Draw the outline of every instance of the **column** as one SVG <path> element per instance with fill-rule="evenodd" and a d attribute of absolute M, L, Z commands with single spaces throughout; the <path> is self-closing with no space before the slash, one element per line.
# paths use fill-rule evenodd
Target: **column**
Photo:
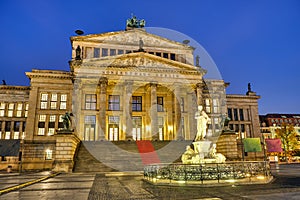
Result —
<path fill-rule="evenodd" d="M 25 140 L 33 140 L 37 130 L 34 130 L 38 128 L 37 127 L 35 123 L 35 120 L 38 120 L 38 116 L 39 117 L 36 113 L 37 109 L 40 105 L 38 104 L 40 104 L 38 96 L 38 87 L 33 85 L 31 87 L 29 98 L 28 104 L 29 103 L 28 115 L 26 121 L 26 126 L 25 131 L 26 133 Z"/>
<path fill-rule="evenodd" d="M 84 121 L 82 124 L 81 121 L 83 120 L 81 114 L 81 102 L 83 97 L 82 96 L 82 91 L 81 80 L 79 79 L 75 79 L 74 86 L 73 96 L 72 99 L 73 105 L 72 112 L 74 116 L 74 122 L 75 134 L 81 139 L 85 138 L 84 137 L 84 128 L 81 124 L 85 125 L 84 124 Z M 58 121 L 60 120 L 58 119 L 57 119 Z"/>
<path fill-rule="evenodd" d="M 150 86 L 150 93 L 151 105 L 150 109 L 151 123 L 151 137 L 153 140 L 157 139 L 158 141 L 158 125 L 157 108 L 157 84 L 155 83 L 151 83 Z"/>
<path fill-rule="evenodd" d="M 108 82 L 108 79 L 105 77 L 101 77 L 99 80 L 98 86 L 100 90 L 99 91 L 98 97 L 99 107 L 98 127 L 98 133 L 99 140 L 103 140 L 105 139 L 106 129 L 106 109 L 107 105 L 106 98 L 106 94 Z"/>
<path fill-rule="evenodd" d="M 125 81 L 124 85 L 123 96 L 123 116 L 125 124 L 125 126 L 123 126 L 124 137 L 121 138 L 127 140 L 132 139 L 132 118 L 131 120 L 132 114 L 132 100 L 131 102 L 132 91 L 133 81 Z"/>
<path fill-rule="evenodd" d="M 187 133 L 189 133 L 189 135 L 187 139 L 193 140 L 195 137 L 197 132 L 196 125 L 197 127 L 197 123 L 195 117 L 195 113 L 197 110 L 197 98 L 195 94 L 195 92 L 188 92 L 187 95 L 187 100 L 188 116 L 189 130 L 188 128 Z"/>
<path fill-rule="evenodd" d="M 174 124 L 173 128 L 174 134 L 174 139 L 180 139 L 185 137 L 182 135 L 182 131 L 181 126 L 182 126 L 181 121 L 181 109 L 180 104 L 181 98 L 179 92 L 180 94 L 180 85 L 177 83 L 175 83 L 174 86 L 175 87 L 174 90 Z"/>
<path fill-rule="evenodd" d="M 202 88 L 203 84 L 201 83 L 197 83 L 196 86 L 197 101 L 197 103 L 198 106 L 201 105 L 203 106 L 202 91 L 203 87 Z"/>

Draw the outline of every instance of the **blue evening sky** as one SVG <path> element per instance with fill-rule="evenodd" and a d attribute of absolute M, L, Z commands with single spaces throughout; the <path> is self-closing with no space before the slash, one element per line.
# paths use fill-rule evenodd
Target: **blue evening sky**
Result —
<path fill-rule="evenodd" d="M 114 0 L 110 1 L 104 0 L 69 0 L 0 0 L 0 7 L 0 57 L 1 61 L 0 70 L 0 80 L 5 79 L 8 85 L 29 85 L 29 80 L 24 73 L 34 68 L 43 69 L 69 70 L 68 62 L 71 57 L 71 47 L 69 37 L 75 35 L 74 30 L 79 29 L 84 30 L 85 34 L 92 34 L 113 31 L 124 30 L 126 19 L 131 17 L 132 12 L 139 18 L 146 20 L 146 27 L 161 27 L 175 30 L 191 37 L 205 48 L 216 64 L 224 80 L 231 83 L 227 90 L 228 94 L 245 94 L 247 90 L 247 83 L 251 82 L 253 91 L 262 96 L 259 102 L 259 114 L 274 113 L 300 113 L 300 1 L 296 0 L 211 0 L 207 1 L 197 0 L 151 0 L 147 1 L 129 0 Z"/>

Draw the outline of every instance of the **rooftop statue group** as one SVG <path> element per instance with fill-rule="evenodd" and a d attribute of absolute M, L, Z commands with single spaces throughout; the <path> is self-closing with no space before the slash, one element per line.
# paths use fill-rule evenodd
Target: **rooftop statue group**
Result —
<path fill-rule="evenodd" d="M 126 27 L 137 28 L 141 28 L 145 27 L 146 22 L 145 21 L 144 19 L 138 20 L 140 19 L 135 18 L 137 17 L 133 15 L 132 16 L 129 20 L 128 18 L 126 22 Z"/>

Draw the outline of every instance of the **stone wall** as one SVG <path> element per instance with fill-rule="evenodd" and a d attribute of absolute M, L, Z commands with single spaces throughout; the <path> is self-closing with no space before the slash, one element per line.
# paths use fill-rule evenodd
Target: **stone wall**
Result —
<path fill-rule="evenodd" d="M 217 152 L 223 154 L 226 158 L 227 161 L 231 161 L 239 159 L 238 158 L 238 152 L 236 134 L 234 133 L 224 133 L 226 134 L 221 134 L 219 138 L 218 137 L 217 146 Z"/>
<path fill-rule="evenodd" d="M 58 133 L 56 136 L 56 150 L 55 161 L 53 170 L 56 171 L 72 172 L 74 165 L 74 157 L 78 146 L 80 142 L 79 138 L 75 135 L 70 133 Z"/>
<path fill-rule="evenodd" d="M 55 144 L 56 144 L 55 140 L 37 141 L 26 141 L 25 139 L 23 147 L 21 147 L 21 151 L 23 152 L 21 167 L 22 167 L 22 170 L 39 170 L 52 169 L 53 161 L 53 159 L 46 160 L 46 151 L 47 149 L 52 150 L 53 154 L 52 153 L 52 158 L 54 158 L 55 154 Z"/>

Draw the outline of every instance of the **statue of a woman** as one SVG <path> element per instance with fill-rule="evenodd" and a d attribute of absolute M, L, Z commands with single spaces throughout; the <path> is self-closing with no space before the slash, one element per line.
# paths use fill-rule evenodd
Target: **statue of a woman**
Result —
<path fill-rule="evenodd" d="M 195 140 L 196 141 L 198 141 L 203 140 L 206 135 L 207 124 L 210 120 L 210 119 L 203 109 L 203 107 L 202 106 L 198 106 L 198 110 L 195 115 L 195 119 L 197 119 L 197 134 Z"/>

